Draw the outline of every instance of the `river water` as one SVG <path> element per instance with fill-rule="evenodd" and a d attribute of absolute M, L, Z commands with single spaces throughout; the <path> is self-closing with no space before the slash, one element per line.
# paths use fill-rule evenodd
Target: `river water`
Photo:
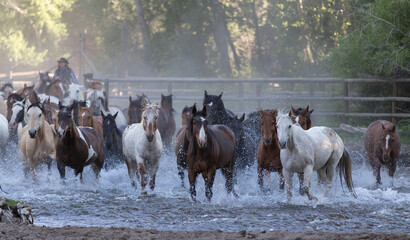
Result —
<path fill-rule="evenodd" d="M 84 185 L 75 177 L 72 170 L 67 169 L 67 182 L 61 184 L 56 166 L 54 165 L 50 174 L 45 167 L 39 169 L 38 182 L 34 184 L 31 178 L 25 179 L 17 154 L 17 147 L 11 142 L 0 165 L 0 184 L 8 193 L 6 197 L 25 201 L 31 205 L 36 225 L 57 227 L 64 226 L 88 226 L 144 228 L 175 231 L 184 230 L 221 230 L 225 231 L 258 230 L 315 231 L 340 232 L 402 232 L 409 233 L 410 225 L 410 168 L 400 165 L 395 175 L 394 186 L 391 186 L 386 171 L 382 173 L 383 186 L 375 188 L 375 179 L 362 151 L 351 151 L 354 162 L 353 178 L 358 198 L 354 199 L 348 192 L 343 192 L 339 179 L 335 179 L 333 187 L 329 195 L 325 195 L 325 190 L 316 184 L 316 173 L 314 175 L 310 191 L 320 199 L 315 203 L 308 201 L 306 196 L 300 196 L 294 188 L 294 196 L 290 203 L 287 202 L 285 191 L 279 189 L 278 174 L 272 173 L 270 181 L 264 180 L 269 189 L 269 193 L 261 194 L 257 184 L 256 166 L 249 169 L 239 178 L 235 188 L 240 197 L 237 199 L 226 194 L 222 174 L 218 172 L 214 186 L 214 196 L 210 203 L 205 200 L 203 177 L 198 177 L 197 185 L 198 203 L 190 202 L 188 189 L 181 188 L 174 157 L 165 155 L 162 159 L 157 177 L 157 185 L 155 191 L 148 191 L 148 196 L 140 196 L 140 185 L 137 191 L 131 187 L 125 164 L 108 171 L 103 170 L 99 182 L 97 182 L 91 169 L 87 167 L 84 172 Z M 298 185 L 296 174 L 293 181 Z M 185 178 L 185 185 L 188 186 L 188 182 Z"/>

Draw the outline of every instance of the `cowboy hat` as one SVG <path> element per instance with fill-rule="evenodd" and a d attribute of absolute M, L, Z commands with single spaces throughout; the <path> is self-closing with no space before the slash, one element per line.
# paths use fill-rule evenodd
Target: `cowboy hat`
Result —
<path fill-rule="evenodd" d="M 59 58 L 61 59 L 57 61 L 58 63 L 63 62 L 67 64 L 69 63 L 67 59 L 63 58 Z"/>

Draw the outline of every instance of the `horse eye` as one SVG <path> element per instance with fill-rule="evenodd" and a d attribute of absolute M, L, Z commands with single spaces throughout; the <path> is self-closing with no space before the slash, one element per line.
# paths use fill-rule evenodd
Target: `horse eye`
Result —
<path fill-rule="evenodd" d="M 158 117 L 156 116 L 154 118 L 156 121 Z"/>
<path fill-rule="evenodd" d="M 41 117 L 41 113 L 40 112 L 39 117 Z"/>
<path fill-rule="evenodd" d="M 291 128 L 291 125 L 289 125 L 288 128 Z"/>

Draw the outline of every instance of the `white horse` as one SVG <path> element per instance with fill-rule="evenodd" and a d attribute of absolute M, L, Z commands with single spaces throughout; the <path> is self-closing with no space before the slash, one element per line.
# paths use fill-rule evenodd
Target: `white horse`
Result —
<path fill-rule="evenodd" d="M 4 148 L 6 145 L 8 141 L 9 137 L 8 122 L 6 118 L 3 114 L 0 114 L 0 150 L 2 154 L 4 152 Z"/>
<path fill-rule="evenodd" d="M 159 168 L 159 161 L 163 151 L 163 146 L 160 134 L 157 128 L 157 121 L 159 113 L 159 108 L 158 104 L 148 104 L 145 105 L 141 123 L 136 123 L 129 126 L 124 130 L 123 137 L 123 148 L 124 156 L 132 186 L 136 187 L 135 179 L 136 179 L 138 175 L 137 171 L 139 167 L 141 182 L 142 194 L 146 194 L 145 190 L 146 182 L 146 171 L 150 176 L 150 181 L 149 183 L 151 190 L 154 190 L 156 174 Z"/>
<path fill-rule="evenodd" d="M 19 155 L 20 159 L 24 165 L 28 166 L 31 172 L 34 180 L 35 176 L 35 170 L 38 164 L 43 163 L 47 163 L 50 169 L 52 161 L 56 159 L 55 140 L 55 132 L 45 120 L 44 111 L 39 103 L 29 105 L 27 112 L 29 119 L 28 123 L 22 130 L 19 136 Z"/>
<path fill-rule="evenodd" d="M 351 163 L 342 158 L 344 149 L 344 145 L 342 140 L 333 129 L 326 127 L 313 127 L 308 130 L 303 130 L 299 124 L 292 124 L 291 115 L 291 111 L 288 115 L 281 114 L 278 116 L 277 127 L 279 146 L 281 149 L 280 156 L 283 167 L 283 173 L 287 187 L 287 196 L 289 201 L 292 196 L 292 178 L 294 173 L 304 172 L 304 180 L 302 189 L 307 195 L 310 201 L 318 199 L 309 192 L 309 185 L 313 171 L 317 171 L 319 182 L 327 184 L 328 188 L 331 189 L 336 166 L 338 165 L 339 161 L 343 161 L 340 170 L 340 175 L 344 174 L 349 190 L 353 188 L 353 183 L 351 177 Z"/>
<path fill-rule="evenodd" d="M 6 101 L 0 93 L 0 114 L 5 115 L 3 116 L 7 116 L 7 106 Z"/>
<path fill-rule="evenodd" d="M 63 105 L 66 106 L 71 105 L 73 101 L 78 101 L 76 102 L 85 101 L 84 86 L 76 84 L 70 84 L 69 87 L 68 92 L 69 94 L 64 97 L 63 101 Z"/>
<path fill-rule="evenodd" d="M 101 90 L 92 89 L 88 89 L 85 94 L 86 96 L 87 106 L 91 106 L 93 111 L 93 115 L 100 115 L 101 110 L 105 115 L 111 114 L 112 116 L 118 112 L 116 119 L 117 128 L 123 125 L 127 125 L 127 121 L 125 116 L 121 110 L 119 108 L 110 106 L 106 106 L 106 98 L 103 91 Z"/>

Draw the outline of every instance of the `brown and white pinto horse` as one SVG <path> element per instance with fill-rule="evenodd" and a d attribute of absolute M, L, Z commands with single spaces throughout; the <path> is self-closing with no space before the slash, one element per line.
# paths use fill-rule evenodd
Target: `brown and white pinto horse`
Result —
<path fill-rule="evenodd" d="M 11 93 L 7 98 L 6 104 L 7 106 L 7 115 L 6 117 L 9 122 L 11 118 L 13 113 L 12 110 L 14 103 L 23 101 L 24 99 L 21 95 L 16 93 Z"/>
<path fill-rule="evenodd" d="M 276 124 L 277 110 L 264 110 L 260 109 L 261 119 L 262 138 L 259 144 L 257 155 L 258 165 L 258 183 L 261 190 L 264 191 L 263 184 L 264 171 L 274 172 L 278 172 L 280 176 L 280 189 L 284 189 L 284 185 L 285 183 L 282 171 L 283 168 L 281 163 L 280 156 L 280 149 L 278 143 Z"/>
<path fill-rule="evenodd" d="M 99 174 L 104 164 L 104 160 L 105 156 L 102 138 L 95 129 L 87 127 L 77 127 L 74 122 L 72 112 L 73 105 L 67 107 L 60 104 L 60 110 L 58 113 L 58 120 L 56 124 L 58 139 L 56 147 L 57 159 L 57 164 L 61 179 L 65 179 L 65 168 L 66 166 L 74 168 L 76 177 L 79 173 L 82 182 L 82 174 L 84 167 L 91 164 L 97 179 L 99 179 Z"/>
<path fill-rule="evenodd" d="M 190 194 L 193 201 L 196 201 L 196 180 L 198 174 L 202 174 L 205 182 L 205 194 L 209 202 L 214 194 L 212 190 L 216 172 L 217 169 L 222 169 L 226 179 L 225 185 L 228 193 L 232 193 L 237 196 L 234 191 L 232 178 L 235 162 L 235 137 L 233 131 L 224 125 L 208 125 L 206 105 L 205 104 L 201 112 L 197 112 L 195 105 L 192 110 L 193 117 L 187 125 L 187 129 L 189 138 L 189 145 L 187 157 L 188 167 L 188 176 L 190 184 Z"/>
<path fill-rule="evenodd" d="M 24 84 L 24 87 L 17 92 L 21 97 L 29 100 L 31 104 L 32 103 L 36 103 L 41 101 L 40 100 L 37 95 L 37 94 L 34 89 L 34 84 L 31 86 L 27 86 L 27 84 Z"/>
<path fill-rule="evenodd" d="M 192 109 L 195 104 L 191 107 L 185 106 L 182 112 L 181 119 L 182 117 L 182 125 L 181 129 L 177 132 L 176 139 L 174 149 L 176 157 L 177 163 L 178 175 L 180 176 L 181 180 L 181 186 L 184 187 L 184 172 L 187 168 L 187 161 L 186 161 L 189 142 L 189 141 L 186 129 L 187 123 L 191 120 L 192 116 Z"/>
<path fill-rule="evenodd" d="M 57 98 L 61 101 L 63 100 L 65 94 L 68 90 L 68 86 L 67 85 L 63 83 L 63 81 L 59 79 L 54 80 L 54 79 L 49 80 L 51 81 L 49 85 L 47 85 L 47 86 L 44 93 L 48 95 L 53 96 Z"/>
<path fill-rule="evenodd" d="M 163 143 L 166 148 L 169 148 L 171 144 L 173 136 L 174 136 L 176 128 L 176 125 L 173 113 L 174 110 L 172 106 L 172 95 L 166 96 L 162 94 L 161 95 L 161 106 L 159 114 L 158 123 L 158 127 Z"/>
<path fill-rule="evenodd" d="M 96 116 L 92 116 L 92 110 L 91 106 L 89 107 L 85 107 L 79 106 L 78 113 L 78 124 L 79 126 L 90 127 L 94 128 L 100 135 L 103 139 L 103 130 L 102 125 L 98 120 Z"/>
<path fill-rule="evenodd" d="M 369 158 L 370 164 L 372 166 L 374 175 L 376 176 L 376 180 L 377 184 L 381 184 L 381 180 L 380 171 L 382 165 L 387 166 L 389 170 L 388 174 L 391 179 L 391 184 L 393 184 L 393 179 L 397 164 L 397 159 L 400 152 L 400 148 L 401 144 L 399 135 L 394 124 L 388 121 L 379 120 L 371 123 L 368 127 L 365 137 L 364 145 Z"/>
<path fill-rule="evenodd" d="M 307 130 L 311 128 L 312 126 L 311 118 L 310 117 L 314 109 L 313 109 L 309 111 L 309 105 L 304 109 L 300 108 L 296 109 L 291 105 L 292 117 L 291 116 L 293 124 L 294 123 L 298 123 L 304 130 Z"/>

